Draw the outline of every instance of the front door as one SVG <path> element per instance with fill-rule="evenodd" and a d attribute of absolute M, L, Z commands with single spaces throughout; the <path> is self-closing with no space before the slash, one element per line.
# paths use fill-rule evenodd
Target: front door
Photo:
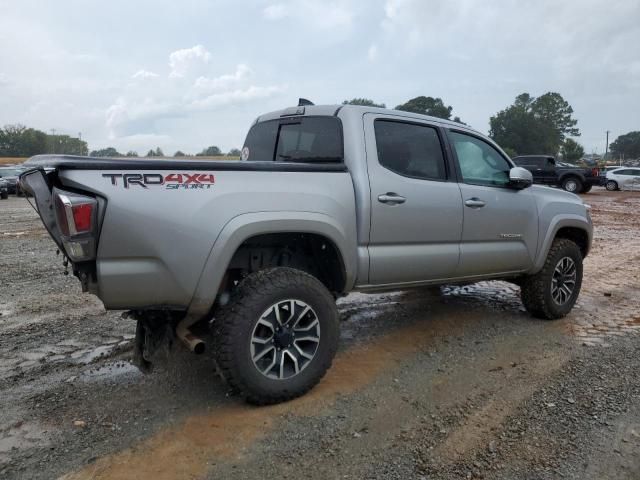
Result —
<path fill-rule="evenodd" d="M 461 131 L 448 130 L 448 136 L 459 170 L 461 190 L 464 208 L 464 223 L 460 248 L 461 252 L 457 276 L 468 276 L 520 272 L 527 270 L 533 265 L 537 249 L 538 217 L 535 199 L 529 190 L 516 190 L 509 187 L 509 171 L 511 166 L 504 156 L 491 144 L 480 138 Z"/>
<path fill-rule="evenodd" d="M 413 283 L 442 278 L 451 277 L 457 269 L 459 257 L 459 246 L 462 230 L 462 206 L 460 190 L 445 160 L 442 133 L 437 127 L 418 121 L 405 122 L 389 116 L 367 113 L 364 117 L 367 160 L 371 192 L 371 222 L 369 247 L 370 263 L 369 284 L 376 285 Z"/>

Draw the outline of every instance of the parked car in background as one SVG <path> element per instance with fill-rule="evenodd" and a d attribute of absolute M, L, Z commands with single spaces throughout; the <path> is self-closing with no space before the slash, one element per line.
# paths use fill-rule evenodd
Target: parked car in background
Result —
<path fill-rule="evenodd" d="M 3 200 L 8 198 L 8 182 L 0 177 L 0 199 L 4 199 Z"/>
<path fill-rule="evenodd" d="M 640 168 L 619 167 L 619 168 L 607 172 L 605 186 L 608 191 L 622 190 L 640 190 Z"/>
<path fill-rule="evenodd" d="M 560 187 L 568 192 L 577 193 L 588 193 L 594 185 L 600 185 L 599 173 L 597 168 L 590 169 L 581 167 L 565 162 L 557 161 L 553 156 L 541 155 L 526 155 L 514 157 L 513 160 L 516 165 L 526 169 L 532 173 L 535 183 Z"/>
<path fill-rule="evenodd" d="M 0 178 L 4 179 L 7 183 L 8 189 L 8 193 L 11 194 L 21 195 L 21 190 L 18 183 L 18 178 L 24 169 L 19 167 L 11 166 L 13 167 L 0 167 Z"/>

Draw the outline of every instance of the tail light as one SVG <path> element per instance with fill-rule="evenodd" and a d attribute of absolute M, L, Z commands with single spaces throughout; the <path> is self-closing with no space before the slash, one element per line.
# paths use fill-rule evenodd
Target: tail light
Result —
<path fill-rule="evenodd" d="M 593 167 L 591 171 L 592 175 L 597 177 L 598 175 L 599 177 L 599 169 L 597 167 Z"/>
<path fill-rule="evenodd" d="M 95 259 L 95 241 L 97 210 L 97 202 L 94 198 L 70 192 L 63 191 L 56 188 L 53 192 L 54 205 L 56 216 L 56 220 L 62 243 L 66 253 L 72 261 L 85 261 Z"/>

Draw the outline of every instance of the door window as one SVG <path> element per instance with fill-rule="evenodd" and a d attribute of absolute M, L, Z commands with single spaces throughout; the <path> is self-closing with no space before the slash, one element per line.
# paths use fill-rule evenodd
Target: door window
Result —
<path fill-rule="evenodd" d="M 436 129 L 428 126 L 385 120 L 376 120 L 374 124 L 377 150 L 379 163 L 384 167 L 400 175 L 421 179 L 436 180 L 446 180 L 446 171 L 444 158 L 440 141 Z"/>
<path fill-rule="evenodd" d="M 457 132 L 449 132 L 450 138 L 457 157 L 464 183 L 479 185 L 500 186 L 506 186 L 509 182 L 509 173 L 511 166 L 505 158 L 493 147 L 487 143 L 475 137 L 465 134 Z"/>

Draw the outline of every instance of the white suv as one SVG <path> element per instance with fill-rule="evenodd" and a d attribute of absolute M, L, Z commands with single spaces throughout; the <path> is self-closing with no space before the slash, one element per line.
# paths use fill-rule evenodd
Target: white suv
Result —
<path fill-rule="evenodd" d="M 605 186 L 608 191 L 620 190 L 640 190 L 640 168 L 633 168 L 623 167 L 607 172 Z"/>

